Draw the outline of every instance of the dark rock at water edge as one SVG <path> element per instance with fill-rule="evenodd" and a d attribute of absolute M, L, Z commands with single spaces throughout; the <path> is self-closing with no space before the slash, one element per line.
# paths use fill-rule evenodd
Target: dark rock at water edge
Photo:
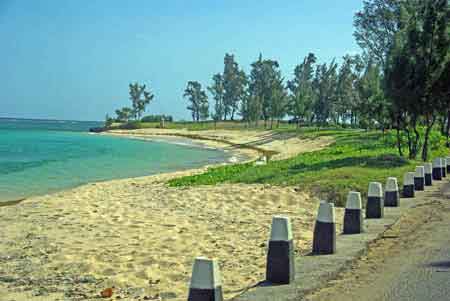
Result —
<path fill-rule="evenodd" d="M 107 128 L 103 127 L 93 127 L 95 128 L 91 128 L 90 127 L 89 132 L 97 133 L 100 133 L 108 130 Z"/>

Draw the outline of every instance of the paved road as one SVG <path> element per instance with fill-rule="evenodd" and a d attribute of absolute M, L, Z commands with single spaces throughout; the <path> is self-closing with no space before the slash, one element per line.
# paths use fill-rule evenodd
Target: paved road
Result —
<path fill-rule="evenodd" d="M 340 277 L 331 283 L 329 287 L 323 289 L 305 299 L 314 301 L 337 300 L 348 300 L 393 301 L 406 300 L 410 301 L 450 300 L 450 184 L 446 184 L 441 194 L 435 196 L 429 204 L 415 208 L 397 225 L 385 234 L 385 238 L 374 244 L 367 256 Z"/>
<path fill-rule="evenodd" d="M 392 278 L 390 283 L 386 283 L 384 287 L 384 292 L 377 300 L 450 300 L 450 218 L 443 222 L 435 223 L 434 228 L 437 231 L 428 231 L 428 235 L 422 238 L 422 241 L 419 246 L 407 251 L 398 260 L 394 260 L 399 268 L 394 270 L 396 277 Z"/>

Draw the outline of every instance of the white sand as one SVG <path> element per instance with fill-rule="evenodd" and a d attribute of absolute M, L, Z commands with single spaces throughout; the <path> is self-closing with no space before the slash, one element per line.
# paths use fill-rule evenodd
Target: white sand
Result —
<path fill-rule="evenodd" d="M 117 180 L 85 185 L 74 189 L 40 197 L 31 198 L 17 205 L 0 207 L 0 300 L 94 300 L 101 290 L 115 285 L 115 297 L 120 296 L 125 300 L 138 300 L 132 296 L 148 297 L 152 300 L 186 300 L 192 264 L 196 256 L 218 258 L 222 272 L 224 293 L 226 300 L 264 279 L 267 242 L 269 235 L 272 215 L 287 215 L 291 217 L 297 254 L 309 252 L 318 201 L 294 187 L 277 187 L 265 185 L 254 185 L 228 184 L 187 188 L 169 188 L 166 183 L 167 179 L 203 171 L 195 170 L 131 179 Z M 280 149 L 279 158 L 299 152 L 294 146 L 282 147 L 284 140 L 274 140 L 258 146 L 268 149 Z M 337 222 L 342 220 L 342 211 L 338 210 Z M 247 140 L 256 138 L 245 131 Z"/>

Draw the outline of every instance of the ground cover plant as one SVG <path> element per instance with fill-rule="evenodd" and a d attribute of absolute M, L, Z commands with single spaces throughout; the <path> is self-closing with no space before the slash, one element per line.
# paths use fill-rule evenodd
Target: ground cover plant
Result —
<path fill-rule="evenodd" d="M 382 133 L 373 131 L 353 130 L 327 130 L 315 131 L 309 130 L 305 132 L 299 132 L 299 136 L 306 138 L 313 138 L 321 136 L 332 136 L 336 140 L 333 144 L 322 150 L 301 154 L 289 159 L 278 161 L 269 161 L 268 165 L 256 166 L 252 163 L 238 164 L 211 168 L 203 174 L 178 178 L 170 181 L 169 185 L 174 187 L 202 185 L 212 185 L 220 183 L 256 183 L 278 185 L 292 185 L 304 190 L 309 191 L 321 198 L 335 203 L 339 206 L 344 206 L 347 193 L 352 190 L 359 191 L 366 197 L 369 182 L 378 181 L 384 184 L 387 177 L 394 176 L 398 178 L 401 187 L 404 172 L 414 170 L 421 162 L 417 160 L 409 160 L 398 155 L 395 133 L 391 132 Z M 434 156 L 444 156 L 448 153 L 443 136 L 436 132 L 433 136 L 430 152 Z"/>

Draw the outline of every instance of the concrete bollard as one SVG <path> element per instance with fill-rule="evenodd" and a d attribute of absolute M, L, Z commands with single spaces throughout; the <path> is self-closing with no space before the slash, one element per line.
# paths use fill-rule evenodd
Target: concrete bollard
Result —
<path fill-rule="evenodd" d="M 289 284 L 294 280 L 295 276 L 294 248 L 292 232 L 290 220 L 286 217 L 276 216 L 272 220 L 271 231 L 268 250 L 266 270 L 266 280 L 275 284 Z"/>
<path fill-rule="evenodd" d="M 384 205 L 390 207 L 398 207 L 399 205 L 399 201 L 400 201 L 398 185 L 397 178 L 393 177 L 389 177 L 387 180 L 386 184 L 385 191 Z"/>
<path fill-rule="evenodd" d="M 417 166 L 416 169 L 414 177 L 414 189 L 417 191 L 422 191 L 424 190 L 425 182 L 425 173 L 424 166 Z"/>
<path fill-rule="evenodd" d="M 368 198 L 366 206 L 366 218 L 383 218 L 384 214 L 384 205 L 382 188 L 382 184 L 377 182 L 371 182 L 369 185 L 368 194 Z"/>
<path fill-rule="evenodd" d="M 424 163 L 425 173 L 425 186 L 432 186 L 432 172 L 433 168 L 432 167 L 432 163 Z"/>
<path fill-rule="evenodd" d="M 442 174 L 442 178 L 445 178 L 446 176 L 446 160 L 445 158 L 441 158 L 441 162 Z"/>
<path fill-rule="evenodd" d="M 432 179 L 435 180 L 442 180 L 442 173 L 441 158 L 437 158 L 433 160 L 433 164 L 432 167 L 433 167 L 432 172 Z"/>
<path fill-rule="evenodd" d="M 192 275 L 188 297 L 188 301 L 223 301 L 222 287 L 220 273 L 218 264 L 216 260 L 211 260 L 203 257 L 199 257 L 195 259 L 193 267 Z"/>
<path fill-rule="evenodd" d="M 314 230 L 313 245 L 313 254 L 319 254 L 317 255 L 328 254 L 334 254 L 336 251 L 336 235 L 335 212 L 334 203 L 328 203 L 323 200 L 320 204 Z"/>
<path fill-rule="evenodd" d="M 446 169 L 448 175 L 450 172 L 450 156 L 448 157 L 446 157 Z"/>
<path fill-rule="evenodd" d="M 403 197 L 408 198 L 413 198 L 415 195 L 415 185 L 414 181 L 415 173 L 413 172 L 408 172 L 404 174 L 403 187 Z"/>
<path fill-rule="evenodd" d="M 343 234 L 358 234 L 364 231 L 363 228 L 363 224 L 362 205 L 361 196 L 360 192 L 351 191 L 348 195 L 345 210 L 344 219 L 344 223 Z"/>

